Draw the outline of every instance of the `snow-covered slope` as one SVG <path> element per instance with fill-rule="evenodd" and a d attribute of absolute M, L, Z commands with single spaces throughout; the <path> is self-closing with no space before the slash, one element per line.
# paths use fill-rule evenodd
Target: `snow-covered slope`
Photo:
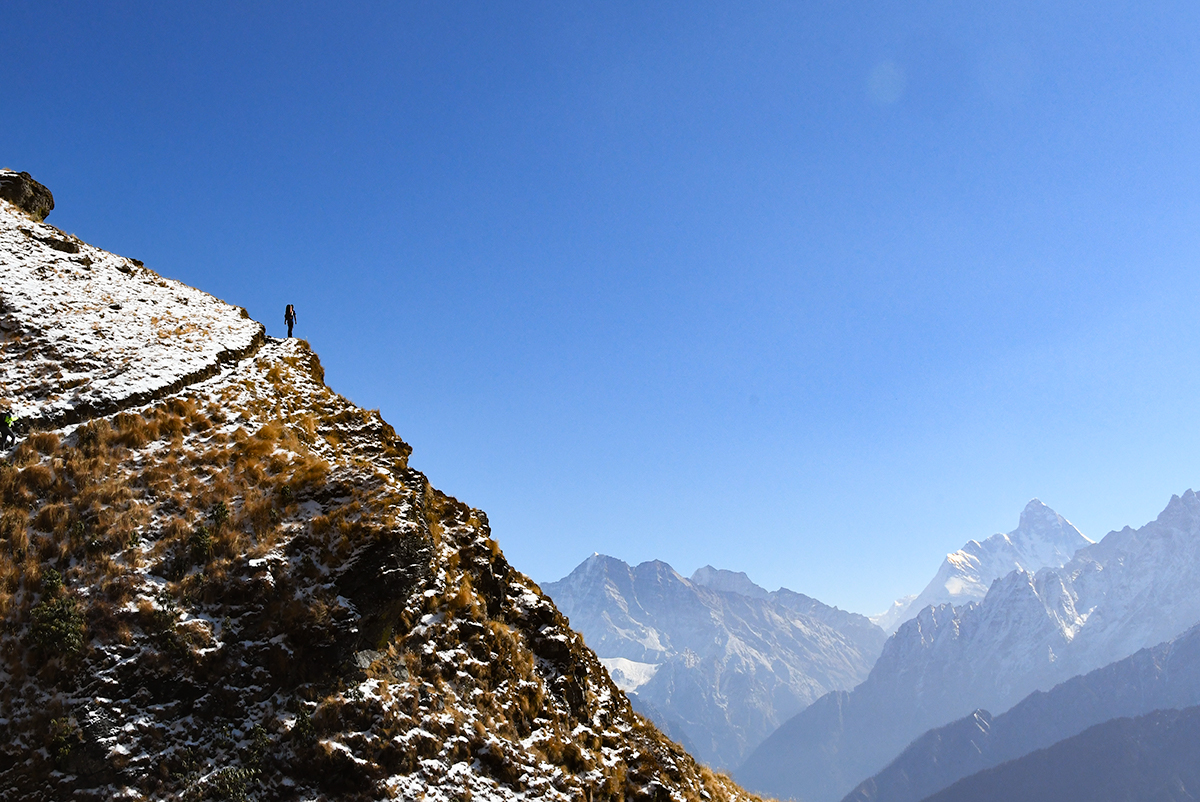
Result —
<path fill-rule="evenodd" d="M 994 581 L 1017 569 L 1033 572 L 1045 567 L 1058 567 L 1067 562 L 1079 549 L 1092 543 L 1067 520 L 1037 499 L 1032 499 L 1022 512 L 1017 529 L 1007 534 L 997 533 L 981 541 L 971 540 L 960 550 L 947 555 L 935 576 L 920 594 L 897 600 L 889 610 L 870 619 L 890 635 L 904 622 L 911 619 L 927 606 L 949 603 L 956 605 L 983 598 Z"/>
<path fill-rule="evenodd" d="M 407 462 L 411 450 L 375 412 L 358 408 L 325 386 L 319 361 L 303 341 L 270 339 L 240 310 L 68 237 L 0 200 L 0 363 L 5 364 L 3 398 L 35 425 L 0 462 L 0 800 L 101 799 L 202 799 L 655 800 L 748 799 L 735 785 L 703 768 L 634 711 L 597 659 L 533 582 L 509 565 L 490 534 L 486 514 L 440 493 Z"/>
<path fill-rule="evenodd" d="M 716 766 L 736 766 L 775 726 L 829 690 L 853 687 L 864 678 L 883 644 L 884 634 L 863 616 L 847 613 L 786 589 L 769 592 L 751 582 L 745 574 L 704 567 L 687 580 L 663 562 L 649 562 L 633 567 L 617 559 L 597 554 L 585 561 L 566 578 L 543 586 L 628 693 L 635 693 L 635 704 L 671 733 L 690 744 L 698 756 Z"/>
<path fill-rule="evenodd" d="M 44 223 L 34 222 L 6 202 L 0 208 L 0 270 L 3 305 L 0 309 L 0 332 L 4 337 L 4 372 L 0 376 L 0 398 L 6 399 L 17 416 L 47 424 L 76 422 L 88 416 L 110 412 L 212 374 L 223 361 L 235 360 L 263 342 L 264 328 L 241 309 L 222 302 L 208 294 L 163 277 L 133 261 L 95 248 Z"/>
<path fill-rule="evenodd" d="M 993 584 L 983 600 L 956 607 L 950 604 L 925 608 L 890 638 L 867 680 L 848 694 L 825 697 L 780 727 L 736 773 L 747 786 L 780 796 L 796 795 L 812 802 L 837 799 L 885 765 L 917 734 L 983 708 L 999 714 L 1032 691 L 1048 689 L 1068 678 L 1121 659 L 1142 648 L 1170 640 L 1200 620 L 1200 499 L 1190 490 L 1172 499 L 1156 520 L 1135 531 L 1128 527 L 1082 549 L 1061 568 L 1045 568 L 1034 574 L 1018 569 Z"/>

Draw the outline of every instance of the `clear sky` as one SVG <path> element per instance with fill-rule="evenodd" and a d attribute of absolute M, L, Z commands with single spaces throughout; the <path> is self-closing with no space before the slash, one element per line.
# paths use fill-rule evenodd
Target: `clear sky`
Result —
<path fill-rule="evenodd" d="M 29 171 L 53 190 L 58 206 L 47 222 L 246 308 L 278 336 L 290 301 L 335 390 L 385 416 L 414 448 L 412 462 L 441 489 L 487 511 L 509 560 L 539 581 L 558 579 L 595 550 L 632 562 L 661 558 L 686 574 L 709 562 L 867 614 L 927 583 L 944 554 L 971 539 L 1014 528 L 1024 503 L 1038 496 L 1094 537 L 1154 518 L 1172 494 L 1200 484 L 1200 193 L 1200 5 L 1193 3 L 1039 3 L 533 3 L 5 3 L 0 10 L 0 166 Z"/>

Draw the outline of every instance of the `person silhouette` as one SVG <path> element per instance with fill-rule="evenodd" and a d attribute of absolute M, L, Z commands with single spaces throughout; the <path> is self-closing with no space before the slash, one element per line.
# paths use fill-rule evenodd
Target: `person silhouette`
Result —
<path fill-rule="evenodd" d="M 12 426 L 16 419 L 10 410 L 4 410 L 0 412 L 0 449 L 6 448 L 15 443 L 15 436 L 12 430 Z"/>
<path fill-rule="evenodd" d="M 288 329 L 288 333 L 287 335 L 290 339 L 293 335 L 293 327 L 297 319 L 295 309 L 292 304 L 288 304 L 285 309 L 284 319 Z"/>

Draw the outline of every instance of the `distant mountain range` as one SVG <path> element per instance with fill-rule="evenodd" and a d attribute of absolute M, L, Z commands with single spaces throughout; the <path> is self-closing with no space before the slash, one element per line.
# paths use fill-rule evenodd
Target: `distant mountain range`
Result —
<path fill-rule="evenodd" d="M 1115 717 L 1143 715 L 1159 709 L 1182 708 L 1200 705 L 1200 625 L 1172 641 L 1139 651 L 1127 658 L 1066 681 L 1047 692 L 1035 692 L 1004 713 L 993 717 L 987 710 L 977 710 L 962 719 L 922 734 L 882 771 L 859 785 L 842 802 L 917 802 L 963 778 L 1049 746 Z"/>
<path fill-rule="evenodd" d="M 1126 802 L 1131 799 L 1158 802 L 1192 802 L 1200 798 L 1200 706 L 1183 710 L 1161 710 L 1136 718 L 1118 718 L 1095 726 L 1078 735 L 1021 758 L 971 776 L 930 797 L 924 802 L 1062 802 L 1066 800 L 1086 800 L 1090 802 Z"/>
<path fill-rule="evenodd" d="M 921 593 L 897 600 L 889 610 L 870 619 L 889 634 L 894 633 L 902 623 L 913 618 L 926 607 L 949 603 L 957 606 L 984 598 L 993 582 L 1018 568 L 1033 573 L 1042 568 L 1061 566 L 1073 557 L 1077 550 L 1093 543 L 1066 519 L 1035 498 L 1022 511 L 1017 529 L 1007 534 L 998 533 L 981 541 L 971 540 L 962 549 L 947 555 L 935 576 Z"/>
<path fill-rule="evenodd" d="M 705 567 L 686 579 L 662 561 L 647 562 L 634 567 L 617 559 L 597 554 L 585 561 L 566 578 L 542 586 L 638 708 L 701 759 L 719 769 L 736 766 L 781 723 L 830 690 L 853 688 L 867 676 L 887 637 L 864 616 L 849 613 L 786 589 L 768 592 L 742 574 Z"/>
<path fill-rule="evenodd" d="M 751 790 L 782 797 L 798 797 L 810 802 L 832 802 L 881 769 L 920 733 L 967 715 L 979 707 L 1001 713 L 1034 690 L 1047 689 L 1068 678 L 1128 656 L 1139 649 L 1171 639 L 1200 620 L 1200 501 L 1191 490 L 1172 499 L 1156 520 L 1137 530 L 1127 527 L 1083 548 L 1061 568 L 1043 568 L 1034 574 L 1019 568 L 992 584 L 983 601 L 927 607 L 897 629 L 867 679 L 851 692 L 831 692 L 783 725 L 756 749 L 734 775 Z"/>

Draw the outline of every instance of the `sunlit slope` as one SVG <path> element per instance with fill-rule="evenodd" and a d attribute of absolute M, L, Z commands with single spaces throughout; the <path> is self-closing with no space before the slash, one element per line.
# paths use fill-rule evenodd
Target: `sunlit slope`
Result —
<path fill-rule="evenodd" d="M 486 515 L 440 493 L 407 464 L 410 449 L 374 411 L 361 410 L 325 386 L 318 360 L 303 341 L 270 339 L 241 311 L 122 259 L 84 245 L 0 202 L 0 358 L 21 368 L 5 374 L 2 397 L 35 426 L 0 467 L 0 799 L 218 798 L 309 799 L 750 799 L 738 787 L 706 770 L 633 712 L 602 666 L 534 583 L 509 565 L 490 534 Z"/>

